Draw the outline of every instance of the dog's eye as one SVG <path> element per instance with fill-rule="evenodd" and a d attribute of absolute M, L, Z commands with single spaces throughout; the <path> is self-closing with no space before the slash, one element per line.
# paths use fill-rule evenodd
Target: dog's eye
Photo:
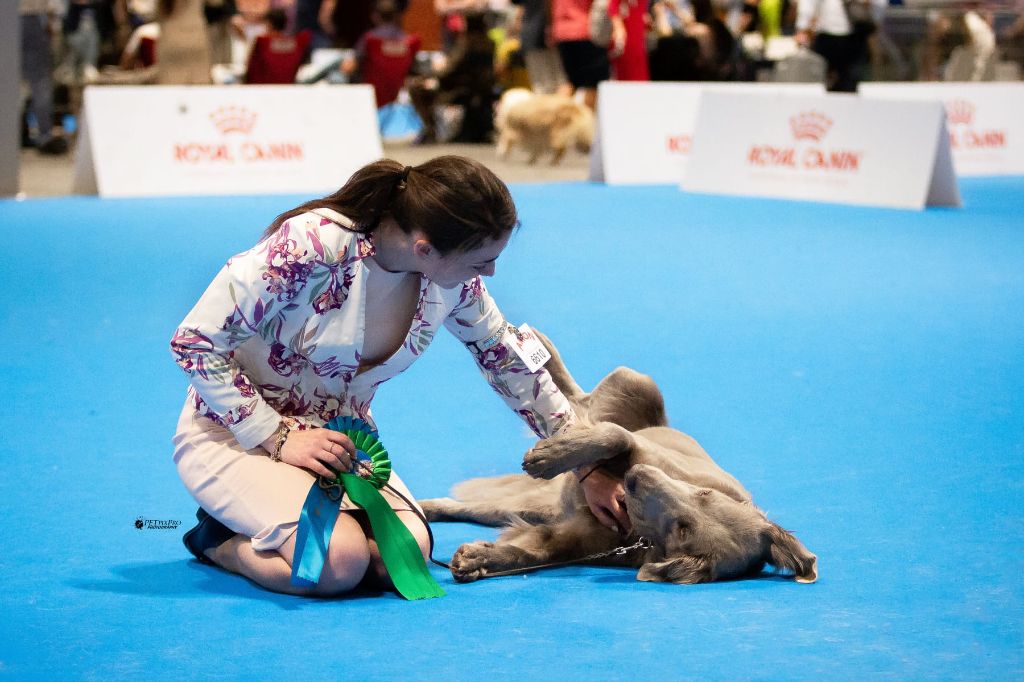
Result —
<path fill-rule="evenodd" d="M 696 494 L 699 496 L 706 496 L 711 494 L 713 490 L 707 489 L 702 489 Z"/>

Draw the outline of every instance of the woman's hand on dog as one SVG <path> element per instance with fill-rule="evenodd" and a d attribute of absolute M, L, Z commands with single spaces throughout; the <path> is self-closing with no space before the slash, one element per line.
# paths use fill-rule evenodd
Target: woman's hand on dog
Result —
<path fill-rule="evenodd" d="M 631 524 L 624 504 L 625 492 L 622 481 L 608 474 L 603 469 L 599 468 L 584 478 L 580 483 L 591 511 L 601 524 L 623 535 L 627 534 L 631 529 Z"/>
<path fill-rule="evenodd" d="M 325 428 L 315 428 L 306 430 L 291 430 L 281 449 L 281 461 L 309 471 L 314 474 L 334 478 L 337 472 L 345 472 L 350 470 L 355 457 L 356 448 L 349 437 L 341 433 Z M 264 442 L 264 447 L 269 450 Z"/>

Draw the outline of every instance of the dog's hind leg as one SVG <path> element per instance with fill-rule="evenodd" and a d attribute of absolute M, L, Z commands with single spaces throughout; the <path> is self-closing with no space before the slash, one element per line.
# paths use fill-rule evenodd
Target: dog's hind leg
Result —
<path fill-rule="evenodd" d="M 603 422 L 592 425 L 578 424 L 557 435 L 541 441 L 524 455 L 523 469 L 532 477 L 548 479 L 585 465 L 593 464 L 622 455 L 630 455 L 638 445 L 631 433 L 617 424 Z"/>
<path fill-rule="evenodd" d="M 522 474 L 514 474 L 499 477 L 471 479 L 458 485 L 452 490 L 454 498 L 441 498 L 420 501 L 429 521 L 453 521 L 468 522 L 497 527 L 520 521 L 532 523 L 552 523 L 560 513 L 561 481 L 544 482 L 532 479 Z"/>
<path fill-rule="evenodd" d="M 500 527 L 519 521 L 538 524 L 551 522 L 557 516 L 557 510 L 553 507 L 545 509 L 525 509 L 515 510 L 503 509 L 484 503 L 464 503 L 451 498 L 436 498 L 419 502 L 429 522 L 465 522 L 494 527 Z"/>
<path fill-rule="evenodd" d="M 438 498 L 419 501 L 426 517 L 431 522 L 439 521 L 466 522 L 496 527 L 506 525 L 513 522 L 516 518 L 514 514 L 507 510 L 475 504 L 467 504 L 451 498 Z"/>
<path fill-rule="evenodd" d="M 515 134 L 505 126 L 501 131 L 497 144 L 497 155 L 499 159 L 505 160 L 516 138 Z"/>
<path fill-rule="evenodd" d="M 545 366 L 555 384 L 564 395 L 571 399 L 579 399 L 586 395 L 582 388 L 576 382 L 566 367 L 559 353 L 549 338 L 534 328 L 535 333 L 552 356 Z"/>
<path fill-rule="evenodd" d="M 558 166 L 563 158 L 566 151 L 566 144 L 561 144 L 553 146 L 553 154 L 550 163 L 551 166 Z"/>
<path fill-rule="evenodd" d="M 656 426 L 666 426 L 668 422 L 666 416 L 663 396 L 652 378 L 626 367 L 619 367 L 604 378 L 590 394 L 588 403 L 589 419 L 595 422 L 610 422 L 617 424 L 630 431 Z"/>

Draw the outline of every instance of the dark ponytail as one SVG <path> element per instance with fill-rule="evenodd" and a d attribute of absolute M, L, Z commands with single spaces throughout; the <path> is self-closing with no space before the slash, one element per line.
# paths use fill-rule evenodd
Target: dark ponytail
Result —
<path fill-rule="evenodd" d="M 490 240 L 499 239 L 518 225 L 516 209 L 506 185 L 482 164 L 466 157 L 441 156 L 414 167 L 407 167 L 389 159 L 373 162 L 354 173 L 341 189 L 331 195 L 311 201 L 280 215 L 266 231 L 264 237 L 271 235 L 288 219 L 317 208 L 330 208 L 351 219 L 357 232 L 368 233 L 375 229 L 383 217 L 391 216 L 405 233 L 416 229 L 422 231 L 431 243 L 442 255 L 455 251 L 471 250 Z"/>

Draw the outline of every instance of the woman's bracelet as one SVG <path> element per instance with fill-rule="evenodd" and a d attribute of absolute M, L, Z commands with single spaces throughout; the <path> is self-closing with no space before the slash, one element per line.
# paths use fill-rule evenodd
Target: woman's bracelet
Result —
<path fill-rule="evenodd" d="M 509 326 L 507 321 L 503 321 L 495 333 L 488 337 L 479 341 L 469 343 L 480 353 L 487 351 L 501 341 L 501 340 Z"/>
<path fill-rule="evenodd" d="M 275 437 L 273 450 L 269 454 L 270 459 L 275 462 L 281 461 L 281 452 L 286 441 L 291 431 L 290 427 L 286 422 L 282 421 L 274 434 Z"/>

